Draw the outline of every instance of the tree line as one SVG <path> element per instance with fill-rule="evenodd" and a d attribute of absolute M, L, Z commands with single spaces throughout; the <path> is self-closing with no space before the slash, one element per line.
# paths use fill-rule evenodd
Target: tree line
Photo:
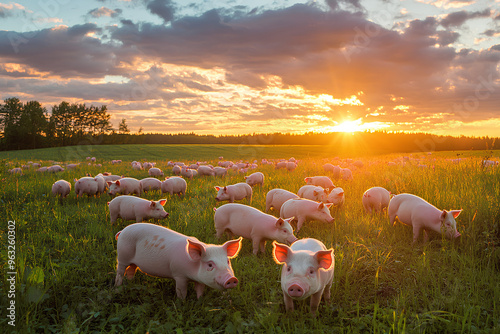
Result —
<path fill-rule="evenodd" d="M 278 133 L 238 135 L 200 135 L 193 133 L 162 134 L 158 133 L 143 133 L 142 127 L 138 133 L 131 134 L 124 118 L 119 124 L 116 132 L 112 126 L 106 106 L 88 106 L 84 104 L 71 104 L 65 101 L 53 106 L 50 113 L 36 101 L 22 102 L 16 97 L 6 99 L 0 106 L 0 150 L 10 150 L 29 149 L 58 146 L 69 146 L 83 144 L 225 144 L 246 145 L 326 145 L 331 150 L 353 154 L 428 151 L 436 151 L 500 149 L 500 141 L 487 137 L 466 137 L 440 136 L 424 133 L 390 133 L 382 131 L 354 133 L 311 133 L 300 134 Z"/>

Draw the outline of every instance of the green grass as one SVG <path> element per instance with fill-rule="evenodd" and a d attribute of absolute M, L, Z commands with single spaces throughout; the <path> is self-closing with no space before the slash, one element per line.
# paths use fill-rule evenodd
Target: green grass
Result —
<path fill-rule="evenodd" d="M 107 206 L 108 196 L 77 199 L 74 193 L 62 201 L 49 195 L 52 183 L 61 178 L 71 181 L 88 173 L 95 174 L 102 170 L 139 178 L 147 177 L 145 171 L 133 171 L 129 165 L 131 160 L 153 160 L 170 175 L 167 160 L 184 161 L 206 160 L 215 164 L 219 155 L 231 160 L 296 157 L 303 160 L 292 174 L 269 166 L 259 168 L 266 176 L 265 187 L 254 189 L 253 206 L 264 211 L 266 192 L 277 186 L 297 192 L 306 176 L 325 174 L 321 167 L 326 161 L 346 166 L 345 160 L 336 160 L 334 152 L 319 146 L 262 146 L 158 145 L 128 146 L 120 145 L 46 149 L 34 151 L 0 152 L 0 158 L 14 166 L 29 161 L 84 161 L 86 156 L 96 156 L 103 168 L 83 165 L 78 169 L 55 174 L 40 174 L 27 170 L 23 176 L 10 175 L 2 162 L 0 198 L 0 211 L 2 215 L 0 260 L 2 276 L 0 283 L 2 310 L 7 308 L 7 220 L 16 220 L 16 261 L 17 265 L 16 328 L 9 327 L 3 310 L 0 327 L 20 333 L 82 332 L 133 333 L 381 333 L 500 333 L 500 168 L 482 169 L 480 159 L 488 154 L 498 158 L 500 152 L 458 152 L 463 161 L 456 166 L 446 159 L 457 157 L 457 152 L 444 152 L 431 155 L 413 154 L 430 168 L 420 169 L 414 161 L 404 166 L 388 166 L 387 162 L 403 155 L 361 157 L 366 166 L 353 170 L 354 181 L 333 181 L 346 190 L 346 204 L 339 210 L 331 210 L 337 221 L 332 225 L 316 222 L 306 222 L 297 237 L 315 237 L 335 250 L 335 272 L 331 304 L 322 301 L 316 319 L 309 314 L 308 302 L 295 302 L 296 312 L 285 314 L 280 282 L 280 266 L 273 262 L 269 242 L 264 255 L 253 256 L 250 240 L 244 240 L 242 252 L 231 263 L 241 284 L 233 290 L 222 292 L 207 288 L 199 301 L 191 285 L 185 302 L 176 298 L 174 280 L 150 277 L 141 273 L 118 289 L 113 287 L 116 265 L 116 233 L 132 222 L 119 222 L 110 226 Z M 395 193 L 407 192 L 418 194 L 442 209 L 463 208 L 456 224 L 463 237 L 457 242 L 434 236 L 429 243 L 412 245 L 412 229 L 400 224 L 391 226 L 386 215 L 366 215 L 361 204 L 361 196 L 367 188 L 380 185 Z M 244 176 L 232 174 L 224 179 L 202 178 L 188 180 L 188 192 L 184 198 L 156 193 L 142 196 L 151 199 L 167 198 L 166 210 L 171 216 L 157 223 L 209 243 L 221 243 L 228 239 L 216 240 L 213 222 L 213 207 L 221 204 L 216 203 L 214 186 L 241 182 Z M 116 166 L 109 164 L 110 159 L 123 159 L 123 164 Z"/>

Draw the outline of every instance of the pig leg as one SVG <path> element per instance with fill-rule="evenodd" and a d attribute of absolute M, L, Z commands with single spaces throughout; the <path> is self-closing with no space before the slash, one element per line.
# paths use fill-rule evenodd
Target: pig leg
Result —
<path fill-rule="evenodd" d="M 265 253 L 265 250 L 266 240 L 262 239 L 264 240 L 261 240 L 259 246 L 260 244 L 260 247 L 261 253 Z"/>
<path fill-rule="evenodd" d="M 198 282 L 195 282 L 195 290 L 197 294 L 197 299 L 199 299 L 203 294 L 205 286 L 206 285 Z"/>
<path fill-rule="evenodd" d="M 136 222 L 139 223 L 143 221 L 144 221 L 144 217 L 143 217 L 139 215 L 139 216 L 136 217 Z"/>
<path fill-rule="evenodd" d="M 325 286 L 323 298 L 324 298 L 325 302 L 329 303 L 330 302 L 331 294 L 331 287 L 333 282 L 333 278 L 332 281 L 331 281 Z"/>
<path fill-rule="evenodd" d="M 300 217 L 298 218 L 297 227 L 297 232 L 299 232 L 299 230 L 300 230 L 302 226 L 305 221 L 305 218 L 304 217 Z"/>
<path fill-rule="evenodd" d="M 428 242 L 429 238 L 427 231 L 427 230 L 424 229 L 423 233 L 424 235 L 424 243 Z"/>
<path fill-rule="evenodd" d="M 119 216 L 118 213 L 111 213 L 110 216 L 111 224 L 115 223 L 117 220 Z"/>
<path fill-rule="evenodd" d="M 177 297 L 183 300 L 186 298 L 187 294 L 188 281 L 187 278 L 183 277 L 175 277 L 176 285 L 176 291 Z"/>
<path fill-rule="evenodd" d="M 257 255 L 259 251 L 259 246 L 261 243 L 262 242 L 260 238 L 254 237 L 256 238 L 252 238 L 253 252 L 254 255 Z"/>
<path fill-rule="evenodd" d="M 125 273 L 127 276 L 128 281 L 129 280 L 132 280 L 135 274 L 138 267 L 135 264 L 131 264 L 126 268 Z"/>
<path fill-rule="evenodd" d="M 125 273 L 126 269 L 127 266 L 121 263 L 118 263 L 117 270 L 117 272 L 115 280 L 115 286 L 119 286 L 122 285 L 123 281 L 123 277 Z"/>
<path fill-rule="evenodd" d="M 413 223 L 413 244 L 415 244 L 417 242 L 420 235 L 420 230 L 421 232 L 422 227 L 416 223 Z"/>
<path fill-rule="evenodd" d="M 294 303 L 293 299 L 289 296 L 288 296 L 286 292 L 284 292 L 284 299 L 285 307 L 286 311 L 293 311 L 294 309 Z"/>
<path fill-rule="evenodd" d="M 315 315 L 320 303 L 323 292 L 323 290 L 320 291 L 316 293 L 311 296 L 310 305 L 310 311 Z"/>

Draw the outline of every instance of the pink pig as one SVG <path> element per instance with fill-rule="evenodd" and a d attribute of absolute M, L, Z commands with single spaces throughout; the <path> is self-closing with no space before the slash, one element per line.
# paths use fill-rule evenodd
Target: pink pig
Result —
<path fill-rule="evenodd" d="M 209 166 L 199 166 L 197 170 L 198 174 L 198 175 L 203 176 L 215 176 L 215 174 L 214 169 Z"/>
<path fill-rule="evenodd" d="M 99 185 L 95 178 L 91 177 L 83 177 L 77 180 L 75 178 L 75 192 L 77 196 L 77 197 L 82 196 L 84 195 L 82 194 L 87 194 L 87 196 L 93 196 L 97 194 L 99 189 Z"/>
<path fill-rule="evenodd" d="M 68 196 L 71 190 L 71 185 L 68 181 L 64 180 L 57 180 L 52 186 L 52 193 L 54 196 L 58 195 L 62 198 L 64 198 Z"/>
<path fill-rule="evenodd" d="M 263 186 L 264 182 L 264 174 L 260 172 L 256 172 L 248 176 L 245 176 L 246 183 L 253 187 L 253 186 L 259 184 L 257 185 Z"/>
<path fill-rule="evenodd" d="M 286 311 L 294 311 L 294 300 L 303 300 L 310 297 L 310 311 L 315 315 L 323 295 L 326 302 L 330 302 L 331 289 L 334 273 L 334 253 L 333 249 L 327 249 L 323 243 L 318 240 L 310 238 L 307 238 L 294 242 L 291 247 L 281 244 L 273 242 L 273 257 L 276 263 L 283 264 L 281 279 L 281 285 L 283 293 Z"/>
<path fill-rule="evenodd" d="M 319 202 L 327 203 L 328 201 L 328 194 L 329 194 L 327 190 L 319 186 L 310 185 L 306 185 L 301 187 L 297 193 L 299 197 L 308 199 Z"/>
<path fill-rule="evenodd" d="M 434 231 L 440 233 L 449 239 L 459 238 L 461 234 L 457 231 L 455 217 L 456 219 L 463 210 L 453 210 L 449 211 L 437 209 L 436 207 L 416 195 L 403 193 L 395 196 L 389 201 L 388 212 L 390 223 L 394 224 L 397 217 L 402 223 L 413 226 L 413 244 L 418 240 L 421 230 L 424 229 L 424 243 L 428 240 L 427 231 Z"/>
<path fill-rule="evenodd" d="M 247 199 L 248 203 L 251 203 L 252 197 L 252 190 L 251 186 L 246 183 L 238 183 L 236 184 L 222 187 L 216 186 L 215 188 L 218 192 L 215 199 L 218 201 L 228 201 L 232 203 L 236 200 L 241 200 L 245 198 Z"/>
<path fill-rule="evenodd" d="M 150 168 L 149 167 L 148 174 L 150 176 L 163 177 L 164 175 L 163 171 L 159 168 L 154 167 Z"/>
<path fill-rule="evenodd" d="M 305 184 L 311 185 L 320 186 L 326 189 L 330 190 L 336 187 L 334 185 L 333 183 L 329 177 L 325 176 L 315 176 L 313 177 L 307 177 L 303 180 L 307 183 Z"/>
<path fill-rule="evenodd" d="M 107 181 L 109 188 L 108 194 L 113 196 L 119 194 L 126 194 L 124 195 L 132 194 L 136 194 L 140 196 L 142 190 L 140 180 L 133 178 L 122 178 L 116 181 Z"/>
<path fill-rule="evenodd" d="M 217 238 L 221 238 L 223 234 L 227 229 L 233 234 L 252 240 L 253 248 L 253 253 L 257 256 L 259 249 L 263 254 L 265 251 L 265 245 L 267 240 L 276 240 L 282 243 L 291 243 L 297 240 L 293 233 L 293 229 L 290 224 L 293 217 L 286 220 L 264 213 L 257 209 L 246 205 L 235 203 L 222 205 L 222 206 L 215 210 L 214 221 L 217 234 Z"/>
<path fill-rule="evenodd" d="M 183 195 L 186 193 L 187 185 L 186 181 L 181 177 L 169 177 L 164 180 L 161 187 L 162 193 L 169 193 L 172 195 L 175 193 L 179 195 Z"/>
<path fill-rule="evenodd" d="M 162 199 L 158 201 L 152 201 L 137 197 L 126 195 L 115 197 L 112 201 L 108 202 L 111 224 L 117 221 L 118 216 L 124 220 L 134 220 L 137 222 L 142 222 L 143 220 L 152 218 L 159 219 L 167 218 L 169 214 L 165 211 L 163 207 L 166 203 L 166 199 Z"/>
<path fill-rule="evenodd" d="M 241 247 L 241 239 L 228 241 L 222 245 L 205 244 L 194 237 L 190 237 L 158 225 L 143 223 L 136 223 L 128 226 L 116 235 L 117 243 L 117 272 L 114 286 L 121 286 L 124 274 L 131 280 L 138 268 L 148 275 L 165 278 L 173 278 L 176 283 L 176 293 L 179 299 L 186 299 L 188 283 L 193 280 L 198 299 L 202 296 L 205 286 L 220 290 L 233 288 L 237 286 L 238 280 L 235 276 L 229 259 L 236 257 Z"/>
<path fill-rule="evenodd" d="M 332 204 L 319 203 L 308 199 L 299 198 L 297 199 L 291 199 L 285 202 L 281 207 L 280 213 L 280 217 L 285 218 L 296 217 L 298 221 L 297 224 L 297 232 L 299 231 L 305 221 L 309 219 L 312 220 L 316 220 L 327 223 L 333 223 L 334 219 L 331 215 L 329 209 Z"/>
<path fill-rule="evenodd" d="M 281 207 L 282 207 L 283 203 L 290 199 L 296 198 L 300 197 L 296 194 L 284 189 L 276 188 L 269 191 L 266 196 L 266 212 L 267 212 L 272 208 L 277 211 L 280 211 Z"/>
<path fill-rule="evenodd" d="M 161 190 L 162 181 L 159 180 L 153 177 L 148 177 L 150 178 L 145 178 L 140 180 L 140 182 L 141 190 L 144 192 L 156 190 Z"/>
<path fill-rule="evenodd" d="M 382 211 L 383 209 L 388 207 L 390 199 L 390 192 L 382 187 L 372 187 L 364 192 L 362 199 L 363 207 L 367 213 L 372 213 L 373 211 L 377 213 Z"/>
<path fill-rule="evenodd" d="M 345 200 L 344 191 L 341 187 L 335 187 L 329 194 L 327 198 L 327 203 L 332 203 L 334 207 L 340 207 L 344 204 Z"/>

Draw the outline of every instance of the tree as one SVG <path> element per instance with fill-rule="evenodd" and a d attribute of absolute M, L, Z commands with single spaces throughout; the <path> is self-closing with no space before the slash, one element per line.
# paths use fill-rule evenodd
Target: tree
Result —
<path fill-rule="evenodd" d="M 130 132 L 129 128 L 128 130 L 128 125 L 126 123 L 126 119 L 123 118 L 119 124 L 118 132 L 121 134 L 126 134 Z"/>

